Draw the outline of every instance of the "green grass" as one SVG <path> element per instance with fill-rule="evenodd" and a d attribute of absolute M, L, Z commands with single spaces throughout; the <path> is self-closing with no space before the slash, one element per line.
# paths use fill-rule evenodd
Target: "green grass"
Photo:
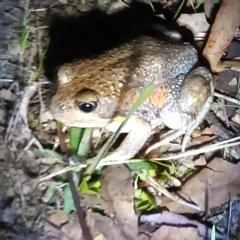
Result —
<path fill-rule="evenodd" d="M 154 87 L 153 83 L 152 83 L 144 89 L 144 90 L 136 102 L 132 107 L 128 113 L 125 120 L 118 129 L 108 140 L 101 149 L 98 153 L 94 160 L 94 161 L 87 169 L 85 173 L 85 174 L 90 175 L 93 173 L 100 161 L 107 153 L 107 152 L 116 140 L 120 134 L 121 129 L 123 128 L 132 115 L 140 106 L 148 97 L 151 93 Z"/>
<path fill-rule="evenodd" d="M 182 0 L 181 3 L 178 8 L 176 12 L 177 13 L 175 13 L 173 18 L 175 19 L 179 16 L 184 4 L 185 4 L 186 0 Z M 204 4 L 204 0 L 198 0 L 197 4 L 194 6 L 192 6 L 195 11 L 203 4 Z M 220 3 L 220 0 L 212 0 L 213 3 L 216 4 Z"/>
<path fill-rule="evenodd" d="M 213 225 L 211 233 L 211 240 L 215 240 L 216 238 L 216 236 L 215 225 Z"/>
<path fill-rule="evenodd" d="M 73 171 L 73 176 L 76 187 L 79 192 L 83 193 L 94 194 L 98 194 L 101 190 L 101 182 L 95 177 L 101 175 L 101 169 L 95 169 L 100 161 L 107 153 L 109 149 L 116 140 L 120 134 L 121 129 L 123 128 L 132 115 L 141 105 L 149 96 L 153 90 L 154 86 L 153 83 L 144 89 L 142 93 L 136 102 L 130 110 L 127 115 L 125 121 L 121 125 L 117 131 L 111 136 L 100 150 L 97 155 L 94 159 L 93 163 L 87 167 L 84 175 L 80 183 L 79 180 L 79 175 L 77 171 Z M 73 127 L 70 131 L 70 147 L 72 155 L 69 161 L 72 166 L 80 164 L 87 159 L 91 145 L 91 137 L 93 129 L 89 128 L 83 129 Z M 63 209 L 67 214 L 74 210 L 74 205 L 71 194 L 69 184 L 64 182 L 66 181 L 65 172 L 63 177 L 58 178 L 58 181 L 62 181 L 63 191 Z M 141 192 L 140 199 L 137 204 L 137 208 L 141 209 L 143 208 L 147 210 L 151 209 L 155 206 L 151 196 L 144 192 Z M 56 190 L 53 186 L 49 186 L 45 192 L 45 198 L 48 199 L 54 200 L 54 194 Z M 59 162 L 63 163 L 63 157 L 55 151 L 42 149 L 41 152 L 44 153 L 52 154 L 57 158 Z M 143 163 L 148 170 L 150 174 L 154 169 L 154 164 L 145 162 L 140 162 L 138 168 L 143 169 Z M 137 165 L 133 164 L 129 164 L 128 167 L 133 169 L 131 171 L 136 171 Z"/>

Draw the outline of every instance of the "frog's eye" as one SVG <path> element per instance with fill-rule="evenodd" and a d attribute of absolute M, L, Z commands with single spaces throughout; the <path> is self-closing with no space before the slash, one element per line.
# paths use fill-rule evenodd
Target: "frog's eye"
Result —
<path fill-rule="evenodd" d="M 79 103 L 78 106 L 80 110 L 86 113 L 89 113 L 96 109 L 97 105 L 97 103 L 95 102 L 86 102 L 82 103 Z"/>
<path fill-rule="evenodd" d="M 75 106 L 81 110 L 81 111 L 85 113 L 89 113 L 95 110 L 97 106 L 98 101 L 98 97 L 95 91 L 90 89 L 81 89 L 76 95 L 75 102 Z"/>

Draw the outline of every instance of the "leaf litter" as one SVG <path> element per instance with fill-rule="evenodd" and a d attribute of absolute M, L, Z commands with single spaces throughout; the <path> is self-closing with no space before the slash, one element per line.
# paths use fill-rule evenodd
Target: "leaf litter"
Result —
<path fill-rule="evenodd" d="M 39 36 L 34 35 L 35 31 L 27 27 L 33 25 L 38 33 L 39 26 L 36 26 L 35 17 L 26 18 L 23 27 L 21 49 L 28 57 L 25 66 L 22 51 L 19 57 L 17 51 L 13 52 L 18 71 L 19 79 L 25 76 L 25 82 L 32 83 L 23 91 L 17 90 L 15 94 L 9 91 L 10 86 L 0 92 L 5 92 L 4 99 L 15 103 L 15 111 L 11 113 L 12 117 L 9 122 L 6 140 L 11 143 L 11 147 L 15 152 L 21 150 L 16 157 L 11 157 L 13 162 L 17 160 L 19 165 L 27 159 L 44 157 L 36 149 L 35 144 L 42 152 L 43 148 L 42 142 L 54 145 L 51 150 L 55 152 L 62 140 L 68 144 L 67 135 L 70 131 L 68 129 L 56 144 L 54 136 L 59 129 L 58 123 L 55 128 L 47 127 L 52 120 L 48 118 L 39 120 L 39 111 L 46 111 L 42 97 L 42 93 L 38 91 L 42 85 L 34 81 L 44 82 L 46 80 L 42 73 L 41 60 L 42 44 L 39 40 Z M 130 171 L 123 165 L 111 165 L 101 171 L 93 173 L 101 178 L 101 193 L 97 195 L 98 189 L 97 180 L 90 181 L 85 177 L 87 187 L 93 194 L 80 194 L 86 207 L 86 219 L 91 232 L 95 237 L 103 235 L 107 239 L 153 239 L 161 236 L 164 240 L 164 235 L 170 239 L 170 234 L 180 237 L 175 239 L 184 239 L 184 233 L 180 234 L 177 227 L 162 226 L 152 235 L 146 232 L 137 236 L 138 230 L 138 216 L 144 217 L 134 206 L 136 196 L 134 191 L 139 188 L 138 182 L 141 175 L 137 175 L 137 171 Z M 207 168 L 204 160 L 200 168 L 193 164 L 191 168 L 185 169 L 195 176 L 188 180 L 182 179 L 181 190 L 177 192 L 170 192 L 171 197 L 176 193 L 183 196 L 183 200 L 190 203 L 186 205 L 180 204 L 176 201 L 169 201 L 172 197 L 168 198 L 163 196 L 161 191 L 156 190 L 155 200 L 145 195 L 140 205 L 144 206 L 167 207 L 171 212 L 165 213 L 174 216 L 169 222 L 178 226 L 184 216 L 180 215 L 182 208 L 186 214 L 193 212 L 194 208 L 186 206 L 194 206 L 208 213 L 209 209 L 233 201 L 237 202 L 238 186 L 238 166 L 228 161 L 234 158 L 229 147 L 226 151 L 228 162 L 222 158 L 215 158 L 208 160 L 211 155 L 207 149 L 204 155 L 197 155 L 182 156 L 179 167 L 176 162 L 172 162 L 176 169 L 176 180 L 178 176 L 178 170 L 185 161 L 194 163 L 201 158 L 206 160 Z M 38 184 L 39 180 L 54 188 L 55 195 L 51 195 L 48 205 L 43 205 L 41 210 L 36 212 L 46 213 L 45 218 L 57 226 L 61 226 L 61 232 L 51 225 L 44 223 L 44 230 L 47 235 L 56 236 L 61 239 L 77 239 L 82 237 L 75 212 L 71 212 L 67 218 L 63 211 L 63 206 L 69 202 L 63 199 L 67 194 L 66 173 L 73 170 L 76 187 L 79 180 L 78 173 L 79 169 L 84 168 L 84 164 L 73 158 L 70 165 L 65 164 L 56 153 L 53 157 L 59 161 L 47 161 L 48 155 L 45 154 L 45 161 L 39 162 L 40 169 L 48 163 L 45 169 L 45 176 L 40 175 L 37 181 L 29 178 L 29 183 L 33 182 L 34 189 Z M 234 95 L 230 93 L 227 87 L 223 88 L 218 80 L 216 88 L 224 92 L 231 99 L 236 100 L 232 107 L 225 106 L 225 110 L 219 107 L 219 111 L 225 111 L 225 121 L 232 122 L 232 114 L 238 115 L 237 109 L 238 105 L 237 98 L 238 84 L 234 85 L 235 89 Z M 196 143 L 204 144 L 215 140 L 215 144 L 220 145 L 221 138 L 220 131 L 227 131 L 224 125 L 218 127 L 217 133 L 205 128 L 200 129 L 201 135 L 194 139 Z M 221 12 L 215 20 L 212 33 L 213 37 L 215 32 L 219 32 L 219 22 L 224 21 L 224 25 L 230 24 L 232 18 L 239 17 L 239 13 L 234 8 L 232 16 L 225 17 L 224 9 L 235 6 L 230 4 L 223 1 Z M 231 40 L 227 42 L 226 47 L 222 47 L 220 37 L 214 40 L 219 49 L 214 51 L 220 52 L 217 61 L 224 55 L 226 50 L 236 31 L 239 24 L 228 29 Z M 162 186 L 168 192 L 165 186 L 155 181 L 159 175 L 150 167 L 147 177 L 154 180 L 155 184 L 148 181 L 149 186 L 144 191 L 152 186 L 155 190 Z M 198 27 L 194 27 L 196 37 L 206 32 L 208 25 L 203 20 Z M 29 193 L 28 186 L 19 192 L 22 207 L 29 203 L 23 198 Z M 177 141 L 167 149 L 172 149 L 173 155 L 169 157 L 168 161 L 173 159 L 179 146 Z M 194 13 L 184 17 L 191 17 L 192 22 L 198 23 L 200 14 Z M 164 166 L 162 171 L 167 181 L 171 172 L 169 167 Z M 189 231 L 186 227 L 188 232 L 186 236 L 194 240 L 197 235 L 196 230 Z M 21 171 L 21 165 L 17 171 L 21 172 L 21 185 L 26 186 L 26 178 Z M 87 148 L 83 151 L 92 151 L 88 144 L 93 140 L 87 137 L 84 143 Z M 44 10 L 37 12 L 41 21 L 46 12 Z M 29 164 L 24 164 L 26 168 L 36 173 L 38 169 L 31 168 Z M 54 217 L 48 218 L 49 207 L 53 209 Z M 208 58 L 213 71 L 216 61 Z M 49 138 L 44 138 L 43 133 L 49 128 Z M 239 125 L 234 125 L 230 130 L 236 132 Z M 158 157 L 162 158 L 163 148 L 160 147 Z M 98 151 L 101 147 L 102 141 L 96 141 L 100 144 L 94 151 Z M 158 223 L 153 219 L 154 215 L 149 214 L 151 221 Z M 37 39 L 37 47 L 30 42 Z M 36 108 L 35 102 L 41 102 L 41 106 Z M 40 34 L 40 38 L 46 40 L 46 35 Z M 186 21 L 183 25 L 193 29 Z M 27 156 L 28 151 L 33 151 L 33 155 Z M 198 220 L 190 220 L 191 225 L 196 221 L 198 226 Z M 65 6 L 75 6 L 66 2 Z M 229 75 L 233 74 L 231 70 L 227 70 Z M 225 148 L 223 144 L 219 149 Z M 224 72 L 219 72 L 220 77 Z M 238 207 L 233 208 L 238 212 Z M 144 223 L 149 223 L 145 218 Z M 168 6 L 172 6 L 169 0 Z M 33 113 L 30 119 L 29 113 Z M 205 225 L 201 225 L 205 231 Z M 233 79 L 228 77 L 229 82 Z M 34 92 L 30 91 L 33 86 Z M 203 19 L 204 14 L 200 13 Z M 231 113 L 230 108 L 234 109 Z M 35 62 L 36 58 L 40 60 Z M 100 208 L 97 207 L 100 202 Z M 143 201 L 147 202 L 146 206 Z M 221 85 L 221 89 L 217 86 Z M 218 97 L 222 97 L 221 93 Z M 192 145 L 194 148 L 194 140 Z"/>

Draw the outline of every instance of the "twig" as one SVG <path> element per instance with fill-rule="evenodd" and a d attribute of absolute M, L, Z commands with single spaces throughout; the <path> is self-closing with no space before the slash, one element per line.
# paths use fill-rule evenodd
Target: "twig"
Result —
<path fill-rule="evenodd" d="M 206 236 L 207 233 L 211 232 L 211 229 L 202 223 L 195 220 L 190 219 L 182 215 L 176 213 L 164 211 L 161 213 L 146 215 L 142 215 L 140 218 L 140 222 L 143 222 L 153 224 L 153 223 L 158 224 L 164 225 L 169 224 L 175 226 L 193 226 L 197 227 L 200 235 L 205 236 Z M 216 232 L 216 235 L 217 239 L 221 239 L 225 240 L 226 238 L 226 234 L 222 234 L 218 232 Z"/>
<path fill-rule="evenodd" d="M 82 233 L 85 240 L 92 240 L 92 237 L 90 231 L 88 227 L 85 219 L 85 215 L 83 210 L 81 206 L 81 201 L 79 195 L 79 193 L 77 192 L 75 184 L 73 180 L 73 176 L 71 171 L 67 171 L 66 173 L 69 184 L 73 199 L 75 208 L 76 210 L 80 225 L 82 229 Z M 71 153 L 68 148 L 64 140 L 66 140 L 65 139 L 62 132 L 62 124 L 60 124 L 58 133 L 60 142 L 60 147 L 63 154 L 64 152 L 63 160 L 65 163 L 69 165 L 69 156 L 71 156 Z"/>
<path fill-rule="evenodd" d="M 73 197 L 73 199 L 80 225 L 81 225 L 83 237 L 86 239 L 84 240 L 92 240 L 92 237 L 90 231 L 88 227 L 85 219 L 85 215 L 83 210 L 81 206 L 81 202 L 73 180 L 72 172 L 68 171 L 67 173 L 67 177 L 72 195 Z M 63 156 L 64 162 L 68 163 L 68 156 L 66 155 Z"/>
<path fill-rule="evenodd" d="M 226 100 L 230 102 L 234 103 L 238 105 L 240 104 L 240 100 L 238 100 L 238 99 L 227 96 L 220 93 L 215 92 L 214 95 L 215 96 Z"/>
<path fill-rule="evenodd" d="M 203 153 L 214 151 L 225 148 L 230 147 L 237 146 L 235 145 L 240 145 L 240 142 L 232 142 L 235 141 L 240 140 L 240 137 L 237 137 L 230 139 L 220 142 L 206 146 L 205 146 L 201 148 L 187 151 L 176 155 L 163 158 L 156 158 L 151 160 L 157 161 L 155 160 L 164 161 L 175 160 L 180 158 L 192 156 Z M 114 161 L 107 161 L 101 164 L 99 164 L 99 166 L 103 166 L 119 164 L 127 163 L 131 162 L 139 162 L 144 160 L 136 159 L 132 159 L 130 160 Z"/>
<path fill-rule="evenodd" d="M 11 79 L 6 79 L 2 78 L 1 77 L 0 82 L 13 82 L 15 80 Z"/>
<path fill-rule="evenodd" d="M 227 236 L 229 236 L 230 230 L 231 215 L 232 211 L 232 202 L 230 200 L 230 195 L 229 198 L 229 202 L 230 206 L 229 207 L 229 212 L 228 210 L 229 214 L 228 223 L 227 232 Z"/>
<path fill-rule="evenodd" d="M 82 169 L 83 168 L 87 167 L 87 165 L 85 164 L 79 164 L 81 165 L 73 166 L 68 166 L 54 172 L 53 172 L 50 174 L 44 177 L 41 177 L 39 180 L 39 182 L 45 181 L 56 176 L 61 175 L 70 171 L 78 171 Z"/>
<path fill-rule="evenodd" d="M 172 195 L 165 187 L 156 182 L 156 180 L 148 175 L 148 174 L 141 173 L 137 174 L 147 182 L 147 183 L 158 191 L 165 195 L 167 197 L 173 200 L 174 201 L 191 208 L 195 209 L 199 211 L 202 211 L 202 209 L 198 206 L 194 204 L 188 203 L 188 202 L 181 199 L 177 196 Z"/>
<path fill-rule="evenodd" d="M 16 160 L 16 161 L 20 161 L 19 160 L 23 155 L 30 147 L 32 144 L 35 144 L 38 148 L 42 148 L 42 146 L 40 142 L 34 137 L 29 141 L 29 143 L 27 145 L 19 155 Z"/>

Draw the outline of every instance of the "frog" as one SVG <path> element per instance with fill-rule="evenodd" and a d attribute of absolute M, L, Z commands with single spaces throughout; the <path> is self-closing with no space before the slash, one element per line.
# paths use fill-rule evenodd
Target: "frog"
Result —
<path fill-rule="evenodd" d="M 160 141 L 146 150 L 145 155 L 155 148 L 168 143 L 180 136 L 184 136 L 181 145 L 181 151 L 184 152 L 187 144 L 192 133 L 204 119 L 213 101 L 214 89 L 212 72 L 203 66 L 199 66 L 198 52 L 190 43 L 178 42 L 171 43 L 152 36 L 143 34 L 129 41 L 120 44 L 103 52 L 68 63 L 62 64 L 58 69 L 56 75 L 57 80 L 49 100 L 49 111 L 56 120 L 69 127 L 92 128 L 105 128 L 114 133 L 126 119 L 128 113 L 146 87 L 153 83 L 153 90 L 147 98 L 131 116 L 121 130 L 121 133 L 127 133 L 126 137 L 118 147 L 103 158 L 102 162 L 112 162 L 127 161 L 137 155 L 149 138 L 159 126 L 166 126 L 169 130 Z"/>

